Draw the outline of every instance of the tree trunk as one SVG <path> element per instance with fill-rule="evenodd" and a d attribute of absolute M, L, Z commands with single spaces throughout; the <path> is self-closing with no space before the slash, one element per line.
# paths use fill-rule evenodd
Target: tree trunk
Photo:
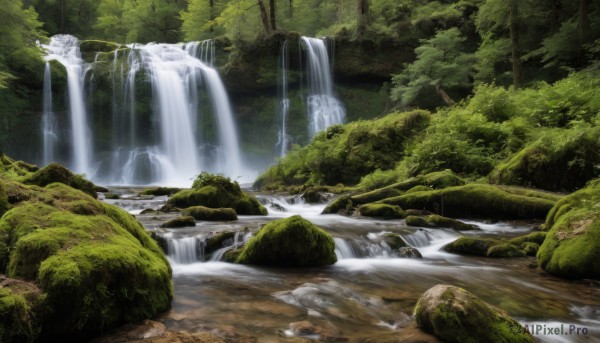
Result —
<path fill-rule="evenodd" d="M 587 42 L 590 36 L 591 30 L 591 25 L 589 17 L 589 0 L 580 0 L 579 13 L 579 19 L 578 26 L 580 34 L 582 41 L 582 43 Z"/>
<path fill-rule="evenodd" d="M 521 59 L 521 54 L 519 46 L 518 25 L 518 5 L 517 0 L 510 0 L 509 19 L 509 27 L 512 50 L 512 67 L 513 85 L 515 89 L 518 89 L 521 85 L 523 77 L 523 67 Z"/>
<path fill-rule="evenodd" d="M 269 0 L 269 8 L 270 22 L 271 28 L 274 32 L 275 31 L 277 30 L 276 23 L 276 15 L 275 0 Z"/>
<path fill-rule="evenodd" d="M 214 31 L 214 24 L 211 23 L 215 20 L 214 4 L 214 0 L 209 0 L 209 5 L 210 9 L 209 12 L 211 24 L 209 30 L 212 34 Z"/>
<path fill-rule="evenodd" d="M 559 28 L 559 18 L 558 1 L 560 0 L 551 0 L 551 9 L 549 14 L 550 20 L 550 33 L 554 33 L 558 32 Z"/>
<path fill-rule="evenodd" d="M 437 85 L 435 87 L 438 94 L 448 106 L 451 106 L 455 104 L 455 101 L 452 99 L 450 97 L 441 86 Z"/>
<path fill-rule="evenodd" d="M 265 6 L 263 0 L 257 0 L 257 3 L 259 7 L 261 18 L 261 20 L 265 34 L 270 36 L 272 32 L 269 23 L 269 21 Z"/>
<path fill-rule="evenodd" d="M 289 7 L 288 16 L 289 18 L 293 18 L 293 0 L 289 0 Z"/>
<path fill-rule="evenodd" d="M 357 32 L 358 36 L 362 36 L 364 34 L 369 23 L 369 0 L 358 0 L 358 5 L 357 10 L 358 8 L 357 27 Z"/>

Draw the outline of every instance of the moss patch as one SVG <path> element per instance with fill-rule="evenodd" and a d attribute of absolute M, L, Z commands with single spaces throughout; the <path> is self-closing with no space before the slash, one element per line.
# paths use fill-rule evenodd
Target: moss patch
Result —
<path fill-rule="evenodd" d="M 14 197 L 21 199 L 0 219 L 0 270 L 10 276 L 34 281 L 44 293 L 43 305 L 49 312 L 40 319 L 41 335 L 50 340 L 83 340 L 119 324 L 149 318 L 169 308 L 172 297 L 171 270 L 166 258 L 156 243 L 152 240 L 143 227 L 133 216 L 114 206 L 97 201 L 87 194 L 61 183 L 53 183 L 43 188 L 35 186 L 24 186 L 12 181 L 4 180 Z"/>
<path fill-rule="evenodd" d="M 520 323 L 513 319 L 505 313 L 484 302 L 464 289 L 447 285 L 437 285 L 426 291 L 416 304 L 414 312 L 417 324 L 421 329 L 447 342 L 465 343 L 490 342 L 534 342 L 533 336 L 525 333 Z M 522 329 L 517 331 L 514 329 Z"/>
<path fill-rule="evenodd" d="M 594 279 L 600 279 L 600 225 L 600 180 L 595 180 L 586 187 L 558 201 L 549 213 L 544 226 L 548 231 L 546 237 L 538 252 L 537 256 L 540 267 L 551 274 L 573 279 L 589 278 Z"/>
<path fill-rule="evenodd" d="M 159 226 L 162 228 L 175 228 L 188 227 L 195 226 L 195 221 L 194 217 L 190 216 L 181 216 L 176 218 L 175 218 L 164 223 Z"/>
<path fill-rule="evenodd" d="M 141 193 L 140 191 L 140 195 L 149 195 L 160 196 L 171 195 L 176 193 L 181 190 L 180 188 L 166 187 L 156 187 L 152 188 L 144 189 Z"/>
<path fill-rule="evenodd" d="M 335 244 L 331 235 L 300 216 L 294 216 L 289 218 L 273 221 L 261 228 L 256 235 L 246 245 L 236 261 L 237 263 L 263 265 L 295 267 L 320 266 L 334 264 L 337 260 L 335 253 Z"/>
<path fill-rule="evenodd" d="M 359 211 L 360 215 L 368 217 L 378 217 L 388 219 L 401 219 L 406 217 L 405 212 L 399 206 L 382 204 L 368 204 L 360 207 L 358 211 Z"/>
<path fill-rule="evenodd" d="M 230 221 L 239 219 L 238 218 L 234 209 L 228 208 L 217 208 L 215 209 L 202 206 L 194 206 L 186 209 L 182 211 L 184 216 L 190 216 L 197 220 L 212 221 Z"/>
<path fill-rule="evenodd" d="M 69 170 L 63 166 L 57 163 L 52 163 L 39 170 L 23 180 L 23 183 L 37 185 L 42 187 L 55 182 L 60 182 L 73 188 L 78 189 L 95 198 L 97 197 L 94 184 L 80 176 L 74 174 Z"/>
<path fill-rule="evenodd" d="M 424 209 L 439 214 L 460 217 L 481 217 L 495 219 L 544 218 L 555 203 L 549 200 L 513 194 L 491 185 L 479 184 L 470 184 L 463 186 L 452 187 L 424 192 L 417 192 L 387 199 L 380 202 L 399 206 L 406 209 Z"/>
<path fill-rule="evenodd" d="M 463 222 L 453 219 L 437 215 L 428 215 L 423 217 L 411 216 L 406 217 L 406 224 L 409 226 L 425 227 L 438 228 L 449 228 L 460 231 L 473 230 L 477 230 L 480 228 L 476 225 L 463 223 Z"/>

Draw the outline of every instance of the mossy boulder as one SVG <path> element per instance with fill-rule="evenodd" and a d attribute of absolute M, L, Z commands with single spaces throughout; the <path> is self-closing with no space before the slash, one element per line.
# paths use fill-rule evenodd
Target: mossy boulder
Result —
<path fill-rule="evenodd" d="M 412 193 L 426 191 L 430 191 L 431 189 L 430 187 L 422 185 L 418 185 L 406 191 L 406 193 Z"/>
<path fill-rule="evenodd" d="M 308 188 L 302 195 L 302 199 L 307 203 L 313 204 L 316 203 L 320 203 L 322 200 L 322 196 L 320 192 L 313 188 Z"/>
<path fill-rule="evenodd" d="M 184 216 L 190 216 L 197 220 L 208 221 L 232 221 L 238 219 L 236 212 L 230 208 L 210 208 L 202 206 L 192 206 L 182 211 Z"/>
<path fill-rule="evenodd" d="M 190 227 L 195 226 L 195 221 L 194 217 L 190 216 L 181 216 L 176 218 L 175 218 L 168 221 L 160 225 L 161 228 L 173 228 Z"/>
<path fill-rule="evenodd" d="M 581 188 L 589 181 L 600 176 L 600 170 L 597 166 L 600 161 L 600 132 L 597 128 L 581 129 L 577 128 L 569 130 L 559 129 L 550 130 L 539 139 L 526 147 L 504 163 L 498 166 L 489 176 L 490 182 L 540 188 L 553 191 L 571 191 Z"/>
<path fill-rule="evenodd" d="M 277 220 L 269 223 L 260 229 L 254 237 L 250 239 L 237 259 L 236 263 L 290 267 L 297 267 L 320 266 L 334 264 L 337 260 L 335 253 L 335 244 L 331 235 L 300 216 L 291 216 L 293 217 Z"/>
<path fill-rule="evenodd" d="M 19 199 L 0 220 L 0 271 L 11 277 L 32 281 L 40 288 L 44 295 L 42 306 L 49 311 L 40 318 L 40 338 L 57 341 L 82 341 L 122 323 L 150 318 L 169 308 L 172 297 L 171 269 L 162 251 L 138 221 L 130 214 L 112 205 L 103 203 L 80 191 L 61 183 L 53 183 L 43 188 L 23 185 L 5 180 L 12 192 L 24 193 Z"/>
<path fill-rule="evenodd" d="M 493 307 L 462 288 L 446 285 L 436 285 L 425 292 L 415 306 L 414 313 L 417 324 L 422 330 L 450 343 L 506 342 L 525 343 L 534 342 L 533 337 L 525 332 L 521 324 L 502 311 Z"/>
<path fill-rule="evenodd" d="M 97 40 L 85 40 L 80 42 L 80 51 L 83 53 L 111 52 L 112 52 L 121 46 L 119 44 L 112 42 Z"/>
<path fill-rule="evenodd" d="M 586 187 L 558 201 L 549 213 L 544 226 L 548 231 L 545 239 L 541 245 L 537 254 L 539 266 L 549 273 L 559 276 L 572 279 L 581 279 L 585 278 L 600 279 L 600 228 L 600 180 L 595 180 Z"/>
<path fill-rule="evenodd" d="M 34 173 L 30 176 L 24 179 L 22 183 L 31 184 L 43 187 L 52 183 L 59 182 L 79 190 L 97 199 L 97 194 L 95 190 L 95 185 L 81 176 L 74 174 L 68 169 L 57 163 L 50 163 L 50 164 Z"/>
<path fill-rule="evenodd" d="M 519 257 L 523 257 L 527 255 L 527 253 L 517 246 L 513 244 L 509 243 L 503 243 L 501 244 L 495 245 L 489 248 L 487 252 L 487 257 L 506 258 Z"/>
<path fill-rule="evenodd" d="M 406 217 L 405 212 L 399 206 L 383 204 L 367 204 L 361 206 L 358 210 L 361 216 L 372 217 L 377 217 L 387 219 L 401 219 Z"/>
<path fill-rule="evenodd" d="M 203 172 L 194 181 L 192 189 L 179 191 L 170 198 L 165 206 L 170 207 L 186 208 L 194 206 L 202 206 L 212 208 L 231 208 L 235 210 L 238 215 L 265 215 L 268 213 L 265 207 L 261 205 L 257 199 L 241 191 L 239 184 L 237 182 L 233 182 L 228 178 L 218 175 L 214 175 Z"/>
<path fill-rule="evenodd" d="M 424 192 L 418 192 L 385 199 L 379 202 L 392 205 L 397 205 L 406 209 L 422 209 L 443 215 L 458 217 L 480 217 L 491 219 L 524 219 L 545 218 L 555 202 L 550 200 L 513 194 L 491 185 L 481 184 L 469 184 L 462 186 L 458 186 Z"/>
<path fill-rule="evenodd" d="M 406 219 L 406 224 L 409 226 L 425 227 L 434 228 L 450 228 L 458 231 L 477 230 L 480 228 L 476 225 L 472 224 L 467 224 L 458 220 L 453 219 L 445 217 L 439 215 L 431 214 L 433 215 L 422 216 L 424 217 L 412 216 L 408 216 Z"/>
<path fill-rule="evenodd" d="M 138 194 L 143 195 L 145 195 L 162 196 L 175 194 L 181 190 L 181 188 L 165 187 L 153 187 L 155 188 L 151 188 L 145 189 Z"/>
<path fill-rule="evenodd" d="M 110 193 L 104 193 L 104 197 L 105 199 L 114 200 L 120 199 L 120 196 L 118 194 L 112 193 L 108 192 Z"/>
<path fill-rule="evenodd" d="M 386 233 L 388 234 L 383 235 L 382 239 L 391 249 L 396 251 L 404 247 L 408 247 L 408 245 L 400 235 L 391 233 Z"/>
<path fill-rule="evenodd" d="M 40 329 L 39 317 L 43 316 L 43 308 L 41 305 L 44 297 L 38 287 L 31 283 L 16 279 L 11 279 L 4 276 L 0 276 L 0 341 L 8 343 L 15 342 L 30 342 L 35 341 L 38 336 Z"/>
<path fill-rule="evenodd" d="M 488 249 L 503 242 L 495 239 L 487 238 L 479 238 L 462 236 L 450 243 L 445 246 L 443 250 L 453 253 L 470 255 L 483 256 L 487 256 Z"/>
<path fill-rule="evenodd" d="M 521 248 L 524 253 L 528 256 L 536 256 L 540 246 L 539 244 L 532 242 L 525 242 L 521 244 Z"/>
<path fill-rule="evenodd" d="M 540 231 L 536 231 L 526 235 L 513 238 L 508 241 L 511 243 L 519 246 L 524 243 L 531 242 L 540 245 L 543 243 L 547 235 L 547 232 Z"/>
<path fill-rule="evenodd" d="M 326 206 L 322 213 L 323 214 L 336 214 L 340 213 L 345 214 L 351 214 L 353 207 L 353 203 L 351 199 L 351 196 L 347 195 L 343 195 L 335 199 Z"/>
<path fill-rule="evenodd" d="M 4 185 L 4 184 L 0 179 L 0 217 L 7 211 L 9 206 L 8 197 Z"/>

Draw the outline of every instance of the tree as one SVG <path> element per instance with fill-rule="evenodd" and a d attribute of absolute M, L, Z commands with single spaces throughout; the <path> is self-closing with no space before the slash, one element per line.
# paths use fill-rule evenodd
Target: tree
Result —
<path fill-rule="evenodd" d="M 277 29 L 276 20 L 276 13 L 275 0 L 269 0 L 269 12 L 271 29 L 274 31 L 278 30 Z"/>
<path fill-rule="evenodd" d="M 190 0 L 187 9 L 181 12 L 182 25 L 182 29 L 184 33 L 185 40 L 200 40 L 217 37 L 225 32 L 217 23 L 216 19 L 220 16 L 222 12 L 227 5 L 227 1 L 223 0 L 216 1 L 214 0 Z"/>
<path fill-rule="evenodd" d="M 267 36 L 272 34 L 272 30 L 269 21 L 265 5 L 264 4 L 263 0 L 257 0 L 257 3 L 259 8 L 261 20 L 263 26 L 264 32 Z"/>
<path fill-rule="evenodd" d="M 365 33 L 368 25 L 370 21 L 369 0 L 358 0 L 357 7 L 357 34 L 360 38 Z"/>
<path fill-rule="evenodd" d="M 466 40 L 457 28 L 452 28 L 447 30 L 438 32 L 434 37 L 421 41 L 421 46 L 415 49 L 416 57 L 415 62 L 409 64 L 402 73 L 393 76 L 392 80 L 395 86 L 392 90 L 392 100 L 400 101 L 402 105 L 407 106 L 425 90 L 432 87 L 447 105 L 454 105 L 454 100 L 446 93 L 446 89 L 472 86 L 471 76 L 475 59 L 473 54 L 462 52 L 461 47 Z"/>

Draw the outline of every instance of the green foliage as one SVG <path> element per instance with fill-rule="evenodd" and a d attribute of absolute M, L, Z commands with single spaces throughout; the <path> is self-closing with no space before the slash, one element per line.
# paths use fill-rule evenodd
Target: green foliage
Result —
<path fill-rule="evenodd" d="M 407 106 L 422 92 L 432 87 L 440 92 L 446 89 L 461 87 L 469 87 L 471 83 L 470 79 L 473 69 L 474 55 L 463 52 L 461 47 L 465 40 L 457 28 L 452 28 L 444 31 L 440 31 L 432 38 L 421 41 L 421 45 L 415 49 L 416 59 L 412 64 L 408 65 L 402 73 L 395 75 L 392 79 L 395 86 L 390 94 L 393 100 L 400 101 L 402 105 Z"/>
<path fill-rule="evenodd" d="M 335 253 L 335 244 L 331 235 L 300 216 L 293 216 L 289 218 L 272 221 L 259 230 L 256 234 L 246 245 L 237 259 L 237 263 L 275 266 L 296 267 L 320 266 L 334 264 L 337 259 Z"/>
<path fill-rule="evenodd" d="M 600 267 L 597 262 L 600 257 L 600 213 L 598 207 L 600 200 L 600 184 L 599 180 L 595 180 L 586 187 L 558 201 L 547 216 L 544 226 L 547 231 L 546 239 L 540 247 L 537 256 L 540 267 L 549 273 L 567 278 L 576 279 L 588 278 L 595 279 L 600 279 Z"/>
<path fill-rule="evenodd" d="M 404 155 L 406 142 L 428 124 L 430 116 L 426 111 L 413 111 L 405 113 L 393 113 L 383 118 L 372 121 L 359 121 L 341 126 L 334 126 L 318 134 L 307 147 L 290 151 L 286 157 L 280 160 L 277 165 L 270 168 L 256 180 L 255 186 L 261 188 L 276 188 L 282 185 L 315 184 L 323 184 L 334 185 L 339 183 L 348 184 L 355 184 L 363 176 L 377 169 L 390 169 Z"/>

